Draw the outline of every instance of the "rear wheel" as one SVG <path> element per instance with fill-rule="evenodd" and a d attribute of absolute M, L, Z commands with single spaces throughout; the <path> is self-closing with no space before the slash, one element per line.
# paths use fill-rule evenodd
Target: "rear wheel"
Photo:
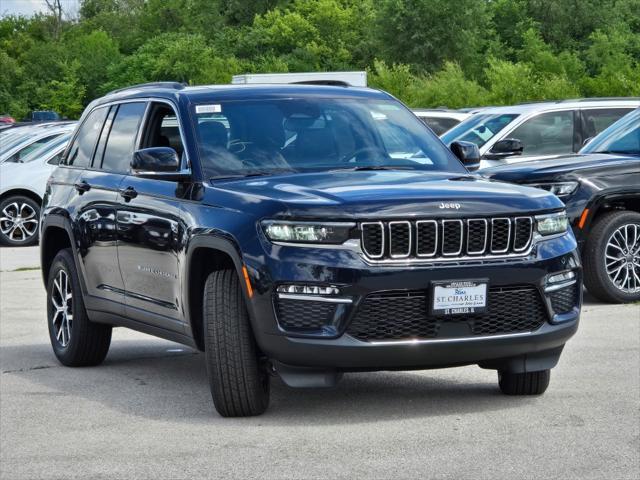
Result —
<path fill-rule="evenodd" d="M 101 363 L 107 355 L 111 340 L 112 326 L 94 323 L 89 320 L 84 305 L 78 277 L 72 254 L 70 249 L 65 249 L 58 252 L 52 264 L 47 284 L 47 308 L 50 339 L 55 355 L 63 365 L 75 367 L 82 366 L 93 366 Z"/>
<path fill-rule="evenodd" d="M 260 415 L 268 408 L 270 393 L 270 379 L 253 334 L 240 282 L 236 272 L 232 270 L 223 270 L 210 273 L 205 285 L 204 302 L 205 357 L 211 392 L 216 410 L 224 417 L 239 417 Z"/>
<path fill-rule="evenodd" d="M 540 395 L 544 393 L 549 385 L 550 377 L 550 369 L 540 371 L 521 373 L 498 372 L 499 387 L 502 392 L 507 395 Z"/>
<path fill-rule="evenodd" d="M 24 196 L 17 195 L 15 196 L 9 196 L 0 202 L 0 244 L 8 246 L 25 246 L 34 245 L 38 240 L 38 232 L 40 213 L 40 205 L 32 199 Z"/>
<path fill-rule="evenodd" d="M 631 302 L 640 300 L 640 213 L 629 211 L 614 211 L 606 213 L 598 218 L 590 232 L 583 254 L 584 278 L 585 285 L 591 294 L 603 301 L 615 303 Z"/>

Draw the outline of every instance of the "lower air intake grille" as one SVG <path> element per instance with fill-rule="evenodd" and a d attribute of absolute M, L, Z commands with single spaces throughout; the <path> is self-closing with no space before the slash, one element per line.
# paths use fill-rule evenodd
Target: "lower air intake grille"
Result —
<path fill-rule="evenodd" d="M 294 300 L 286 299 L 276 299 L 275 301 L 278 324 L 285 330 L 318 330 L 331 323 L 336 309 L 336 305 L 331 303 L 323 302 Z"/>
<path fill-rule="evenodd" d="M 557 314 L 561 314 L 570 312 L 573 309 L 577 302 L 578 284 L 574 284 L 570 286 L 556 291 L 549 294 L 553 310 Z"/>
<path fill-rule="evenodd" d="M 514 286 L 512 287 L 491 287 L 489 292 L 487 313 L 477 315 L 433 316 L 428 314 L 429 296 L 426 291 L 390 291 L 378 292 L 368 295 L 360 306 L 354 319 L 346 330 L 348 334 L 360 340 L 371 341 L 470 337 L 480 335 L 505 334 L 532 331 L 538 329 L 547 319 L 547 314 L 538 290 L 532 286 Z"/>

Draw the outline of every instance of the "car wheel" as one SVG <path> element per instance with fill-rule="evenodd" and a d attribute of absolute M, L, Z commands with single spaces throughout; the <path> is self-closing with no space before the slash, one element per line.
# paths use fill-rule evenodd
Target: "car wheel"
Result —
<path fill-rule="evenodd" d="M 617 303 L 631 302 L 640 300 L 640 213 L 629 211 L 613 211 L 605 214 L 598 218 L 590 232 L 583 253 L 584 279 L 585 285 L 590 293 L 602 301 Z"/>
<path fill-rule="evenodd" d="M 32 199 L 24 196 L 9 196 L 0 202 L 0 243 L 7 246 L 28 246 L 37 243 L 40 213 L 40 205 Z"/>
<path fill-rule="evenodd" d="M 542 371 L 519 373 L 498 372 L 499 387 L 502 392 L 507 395 L 540 395 L 544 393 L 549 385 L 550 377 L 550 369 Z"/>
<path fill-rule="evenodd" d="M 89 320 L 84 304 L 77 273 L 71 250 L 66 249 L 59 251 L 53 261 L 49 274 L 47 285 L 47 304 L 48 324 L 50 339 L 55 355 L 63 365 L 75 367 L 82 366 L 93 366 L 101 363 L 107 355 L 111 341 L 112 327 L 108 325 L 94 323 Z"/>
<path fill-rule="evenodd" d="M 223 270 L 211 273 L 206 281 L 203 304 L 204 310 L 205 359 L 212 397 L 216 409 L 223 417 L 242 417 L 262 414 L 268 407 L 270 391 L 270 378 L 252 332 L 249 317 L 239 279 L 234 270 Z"/>

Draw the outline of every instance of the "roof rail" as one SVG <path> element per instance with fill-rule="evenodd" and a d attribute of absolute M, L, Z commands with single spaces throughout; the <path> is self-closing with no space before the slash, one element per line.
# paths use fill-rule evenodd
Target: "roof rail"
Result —
<path fill-rule="evenodd" d="M 161 81 L 159 82 L 151 82 L 133 85 L 114 90 L 107 93 L 109 95 L 133 89 L 148 88 L 163 88 L 179 90 L 184 89 L 186 85 L 185 83 L 176 82 L 172 81 Z"/>
<path fill-rule="evenodd" d="M 640 97 L 592 97 L 588 98 L 568 99 L 560 101 L 562 102 L 579 102 L 602 101 L 640 101 Z"/>

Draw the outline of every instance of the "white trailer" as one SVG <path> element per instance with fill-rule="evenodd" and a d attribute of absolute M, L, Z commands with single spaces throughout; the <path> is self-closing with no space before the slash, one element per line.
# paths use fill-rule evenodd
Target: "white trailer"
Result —
<path fill-rule="evenodd" d="M 367 86 L 367 71 L 355 71 L 351 72 L 317 72 L 295 73 L 254 74 L 249 74 L 233 75 L 231 84 L 288 84 L 292 83 L 303 84 L 307 83 L 312 84 L 343 85 L 363 87 Z"/>

